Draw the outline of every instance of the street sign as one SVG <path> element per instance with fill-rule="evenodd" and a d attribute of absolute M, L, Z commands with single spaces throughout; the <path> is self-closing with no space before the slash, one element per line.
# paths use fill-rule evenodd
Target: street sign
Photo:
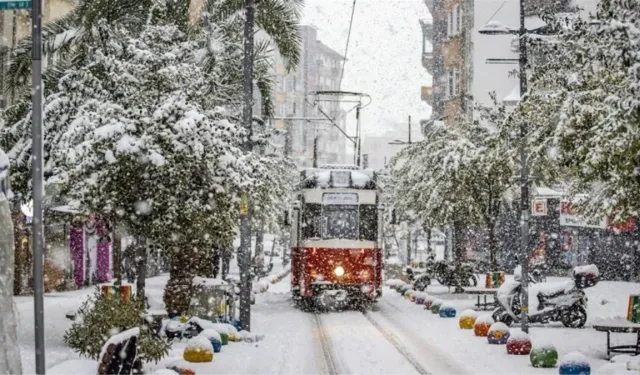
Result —
<path fill-rule="evenodd" d="M 30 0 L 25 1 L 25 0 L 20 1 L 12 0 L 0 0 L 0 10 L 12 10 L 27 9 L 31 9 L 32 7 L 32 1 Z"/>
<path fill-rule="evenodd" d="M 547 214 L 547 200 L 545 199 L 534 199 L 531 206 L 532 212 L 532 216 L 536 217 L 537 216 L 546 216 Z"/>

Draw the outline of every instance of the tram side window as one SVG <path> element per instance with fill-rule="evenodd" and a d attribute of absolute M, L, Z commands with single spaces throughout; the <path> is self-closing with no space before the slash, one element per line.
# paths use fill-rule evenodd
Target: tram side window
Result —
<path fill-rule="evenodd" d="M 377 241 L 378 231 L 378 226 L 377 205 L 360 205 L 360 240 L 373 241 Z"/>
<path fill-rule="evenodd" d="M 304 207 L 301 232 L 302 230 L 302 236 L 304 239 L 313 238 L 321 238 L 322 204 L 306 204 Z"/>

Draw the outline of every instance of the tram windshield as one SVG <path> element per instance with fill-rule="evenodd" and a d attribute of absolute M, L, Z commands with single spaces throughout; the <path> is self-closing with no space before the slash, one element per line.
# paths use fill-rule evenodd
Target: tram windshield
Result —
<path fill-rule="evenodd" d="M 334 205 L 324 207 L 323 214 L 322 237 L 324 239 L 358 239 L 358 206 Z"/>

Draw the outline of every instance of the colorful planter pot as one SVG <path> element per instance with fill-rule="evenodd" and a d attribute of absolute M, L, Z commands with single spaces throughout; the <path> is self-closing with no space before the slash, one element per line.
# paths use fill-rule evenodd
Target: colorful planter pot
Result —
<path fill-rule="evenodd" d="M 488 315 L 484 315 L 486 316 L 481 316 L 476 319 L 474 326 L 474 334 L 479 337 L 486 337 L 488 334 L 490 328 L 494 323 L 494 321 L 492 317 Z"/>
<path fill-rule="evenodd" d="M 444 303 L 440 306 L 439 311 L 439 316 L 442 318 L 454 318 L 456 315 L 456 310 L 454 306 L 452 304 L 448 303 Z"/>
<path fill-rule="evenodd" d="M 559 375 L 590 375 L 591 369 L 589 364 L 586 358 L 582 353 L 578 352 L 573 352 L 566 355 L 561 359 L 559 367 Z"/>
<path fill-rule="evenodd" d="M 201 336 L 197 336 L 188 340 L 187 346 L 184 351 L 183 356 L 184 360 L 197 363 L 204 362 L 209 362 L 213 361 L 214 351 L 210 341 L 205 337 Z"/>
<path fill-rule="evenodd" d="M 507 353 L 513 355 L 529 355 L 532 349 L 532 343 L 529 335 L 521 331 L 513 332 L 507 343 Z"/>
<path fill-rule="evenodd" d="M 434 301 L 433 301 L 430 307 L 431 312 L 434 314 L 439 314 L 440 308 L 443 302 L 443 301 L 438 299 Z"/>
<path fill-rule="evenodd" d="M 495 322 L 489 329 L 487 335 L 488 343 L 495 345 L 505 345 L 510 336 L 510 330 L 506 324 L 499 322 Z"/>
<path fill-rule="evenodd" d="M 554 346 L 550 345 L 531 349 L 530 360 L 533 367 L 540 368 L 551 368 L 555 367 L 558 361 L 558 353 Z"/>
<path fill-rule="evenodd" d="M 424 303 L 425 309 L 430 310 L 431 307 L 432 303 L 438 299 L 432 296 L 427 296 L 426 298 L 425 296 Z"/>
<path fill-rule="evenodd" d="M 469 329 L 469 330 L 474 328 L 474 325 L 478 315 L 476 311 L 472 310 L 466 310 L 461 313 L 459 321 L 459 325 L 461 329 Z"/>

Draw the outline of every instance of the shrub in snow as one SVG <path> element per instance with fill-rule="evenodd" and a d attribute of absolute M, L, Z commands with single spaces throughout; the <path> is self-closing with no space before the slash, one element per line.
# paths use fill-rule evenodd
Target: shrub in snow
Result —
<path fill-rule="evenodd" d="M 148 327 L 148 323 L 144 318 L 144 312 L 141 301 L 134 297 L 127 304 L 119 298 L 104 299 L 100 290 L 96 288 L 95 294 L 82 304 L 77 313 L 78 316 L 82 316 L 83 320 L 73 322 L 71 328 L 65 333 L 64 340 L 75 351 L 93 359 L 97 359 L 105 342 L 113 335 L 126 330 L 138 327 L 142 328 L 138 340 L 138 357 L 144 361 L 157 361 L 163 358 L 168 352 L 169 347 L 166 341 L 154 334 Z"/>
<path fill-rule="evenodd" d="M 591 369 L 586 357 L 582 353 L 578 352 L 572 352 L 562 357 L 559 364 L 559 375 L 590 375 Z"/>
<path fill-rule="evenodd" d="M 183 355 L 184 360 L 191 362 L 211 362 L 213 359 L 213 355 L 214 351 L 211 342 L 205 337 L 201 336 L 197 336 L 190 339 L 189 340 L 185 349 Z"/>
<path fill-rule="evenodd" d="M 500 322 L 496 322 L 490 326 L 489 331 L 488 329 L 487 337 L 489 344 L 493 344 L 500 345 L 506 344 L 510 336 L 510 331 L 507 325 Z"/>
<path fill-rule="evenodd" d="M 555 347 L 551 344 L 543 344 L 541 345 L 536 345 L 531 349 L 530 358 L 531 363 L 533 367 L 537 367 L 548 368 L 555 367 L 558 361 L 558 353 Z"/>
<path fill-rule="evenodd" d="M 476 336 L 483 337 L 487 336 L 490 328 L 494 323 L 494 320 L 491 315 L 483 315 L 476 318 L 474 325 L 474 333 Z"/>
<path fill-rule="evenodd" d="M 524 332 L 520 331 L 515 331 L 510 334 L 509 340 L 508 338 L 507 343 L 507 353 L 514 355 L 526 355 L 530 354 L 532 347 L 532 343 L 530 338 L 528 334 Z"/>

